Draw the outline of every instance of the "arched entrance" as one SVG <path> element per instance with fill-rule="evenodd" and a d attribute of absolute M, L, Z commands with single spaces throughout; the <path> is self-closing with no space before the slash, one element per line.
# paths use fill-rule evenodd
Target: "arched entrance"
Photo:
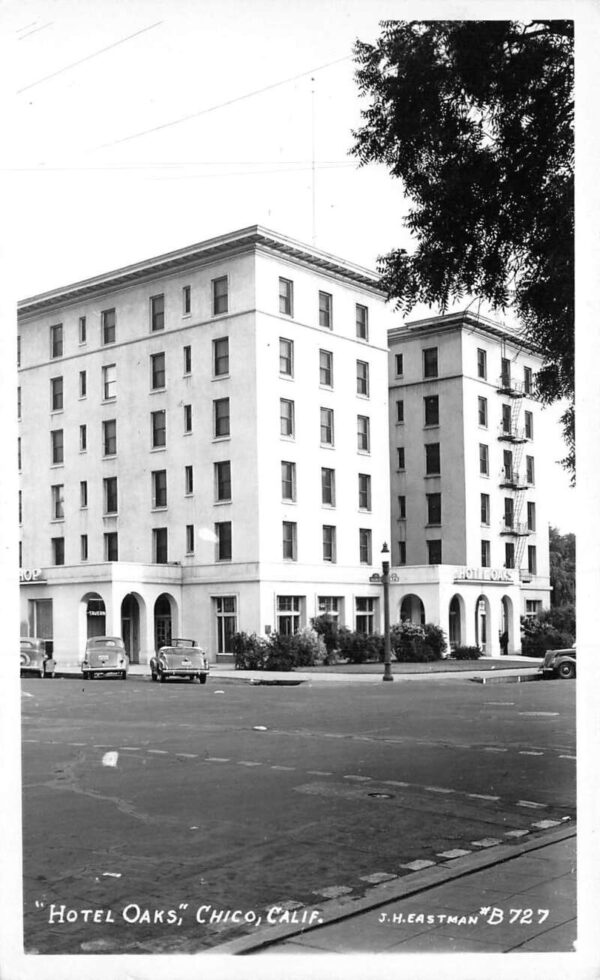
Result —
<path fill-rule="evenodd" d="M 484 595 L 480 595 L 476 601 L 475 610 L 475 633 L 476 643 L 482 651 L 483 655 L 490 655 L 491 649 L 491 640 L 489 634 L 490 612 L 489 603 L 487 599 Z"/>
<path fill-rule="evenodd" d="M 172 598 L 168 595 L 163 593 L 157 598 L 154 608 L 154 642 L 155 650 L 158 650 L 161 646 L 170 645 L 172 637 Z"/>
<path fill-rule="evenodd" d="M 463 644 L 464 600 L 457 594 L 452 597 L 449 607 L 449 641 L 451 650 Z"/>
<path fill-rule="evenodd" d="M 84 607 L 86 622 L 86 637 L 102 636 L 106 635 L 106 611 L 104 601 L 100 595 L 96 593 L 88 593 L 82 597 L 81 601 Z"/>
<path fill-rule="evenodd" d="M 129 592 L 124 598 L 121 605 L 121 633 L 127 654 L 131 663 L 139 664 L 140 644 L 140 608 L 138 600 L 135 594 Z"/>
<path fill-rule="evenodd" d="M 425 625 L 425 609 L 422 601 L 416 594 L 410 594 L 403 597 L 400 609 L 400 617 L 401 621 L 409 621 L 416 625 Z"/>

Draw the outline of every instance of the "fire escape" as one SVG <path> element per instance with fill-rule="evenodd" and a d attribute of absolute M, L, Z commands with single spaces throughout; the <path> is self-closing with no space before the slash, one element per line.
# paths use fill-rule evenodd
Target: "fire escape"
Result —
<path fill-rule="evenodd" d="M 527 540 L 530 533 L 528 522 L 524 517 L 526 491 L 530 485 L 527 478 L 528 474 L 522 471 L 524 447 L 527 440 L 522 418 L 523 400 L 526 394 L 524 383 L 511 380 L 511 363 L 508 358 L 502 357 L 502 372 L 497 384 L 497 392 L 509 401 L 502 406 L 502 420 L 499 427 L 498 440 L 504 445 L 503 464 L 500 474 L 500 487 L 509 492 L 505 499 L 505 512 L 501 524 L 500 533 L 505 539 L 512 540 L 514 545 L 514 568 L 518 570 L 520 579 L 525 582 L 531 579 L 530 573 L 521 567 Z"/>

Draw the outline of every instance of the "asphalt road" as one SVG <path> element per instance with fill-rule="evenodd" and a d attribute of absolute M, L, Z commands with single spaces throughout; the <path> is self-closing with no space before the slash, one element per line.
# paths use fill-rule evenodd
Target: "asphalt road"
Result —
<path fill-rule="evenodd" d="M 576 818 L 574 681 L 481 685 L 464 680 L 372 685 L 304 684 L 297 687 L 266 687 L 211 679 L 205 686 L 176 683 L 162 685 L 131 679 L 84 682 L 80 680 L 22 681 L 25 949 L 41 953 L 136 953 L 201 951 L 285 916 L 317 916 L 324 902 L 344 895 L 354 899 L 385 878 L 412 873 L 409 866 L 457 849 L 475 851 L 493 841 L 518 841 L 523 833 L 544 834 L 544 822 Z"/>

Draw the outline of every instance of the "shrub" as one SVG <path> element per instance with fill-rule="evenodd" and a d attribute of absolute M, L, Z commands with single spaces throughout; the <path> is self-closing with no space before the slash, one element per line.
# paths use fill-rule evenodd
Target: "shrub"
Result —
<path fill-rule="evenodd" d="M 481 649 L 477 646 L 472 646 L 462 645 L 454 648 L 451 653 L 452 659 L 461 660 L 474 660 L 479 659 L 482 655 Z"/>
<path fill-rule="evenodd" d="M 232 650 L 234 655 L 234 663 L 235 669 L 247 670 L 248 669 L 263 669 L 269 648 L 268 642 L 254 633 L 250 635 L 244 632 L 234 633 L 231 639 Z"/>
<path fill-rule="evenodd" d="M 295 664 L 294 635 L 272 633 L 267 646 L 267 653 L 264 664 L 264 669 L 271 671 L 289 671 L 293 670 Z"/>
<path fill-rule="evenodd" d="M 427 623 L 424 627 L 424 637 L 425 643 L 432 651 L 435 655 L 435 659 L 441 659 L 442 655 L 448 648 L 446 636 L 442 628 L 432 623 Z"/>
<path fill-rule="evenodd" d="M 338 638 L 339 628 L 337 622 L 327 614 L 323 614 L 311 620 L 313 630 L 321 637 L 324 644 L 326 653 L 325 660 L 334 654 L 338 647 Z"/>
<path fill-rule="evenodd" d="M 338 630 L 338 649 L 340 657 L 345 659 L 350 663 L 356 664 L 375 661 L 383 659 L 383 637 L 379 634 L 367 634 L 354 631 L 341 626 Z"/>
<path fill-rule="evenodd" d="M 393 625 L 390 631 L 392 649 L 398 662 L 430 662 L 441 658 L 441 652 L 446 649 L 446 643 L 445 636 L 441 628 L 428 624 L 424 627 L 408 621 Z"/>
<path fill-rule="evenodd" d="M 572 647 L 574 640 L 573 634 L 559 630 L 547 622 L 530 617 L 523 617 L 521 623 L 521 635 L 522 655 L 532 657 L 543 657 L 546 650 Z"/>

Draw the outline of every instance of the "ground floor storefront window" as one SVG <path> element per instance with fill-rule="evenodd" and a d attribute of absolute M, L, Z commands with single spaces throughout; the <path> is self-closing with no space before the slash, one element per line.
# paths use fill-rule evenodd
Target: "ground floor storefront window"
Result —
<path fill-rule="evenodd" d="M 375 605 L 376 599 L 368 597 L 356 597 L 356 631 L 367 634 L 372 634 L 374 631 Z"/>
<path fill-rule="evenodd" d="M 301 615 L 305 597 L 301 596 L 277 596 L 277 631 L 284 635 L 291 635 L 297 633 L 301 626 Z"/>
<path fill-rule="evenodd" d="M 237 600 L 235 596 L 225 596 L 215 598 L 215 602 L 217 626 L 217 653 L 232 653 L 232 648 L 231 639 L 234 633 L 237 632 Z"/>
<path fill-rule="evenodd" d="M 35 637 L 46 639 L 53 639 L 53 604 L 52 599 L 35 599 L 28 602 L 28 619 L 29 635 Z"/>
<path fill-rule="evenodd" d="M 342 614 L 343 598 L 335 596 L 318 596 L 318 616 L 326 615 L 335 624 L 340 625 L 342 618 Z"/>

